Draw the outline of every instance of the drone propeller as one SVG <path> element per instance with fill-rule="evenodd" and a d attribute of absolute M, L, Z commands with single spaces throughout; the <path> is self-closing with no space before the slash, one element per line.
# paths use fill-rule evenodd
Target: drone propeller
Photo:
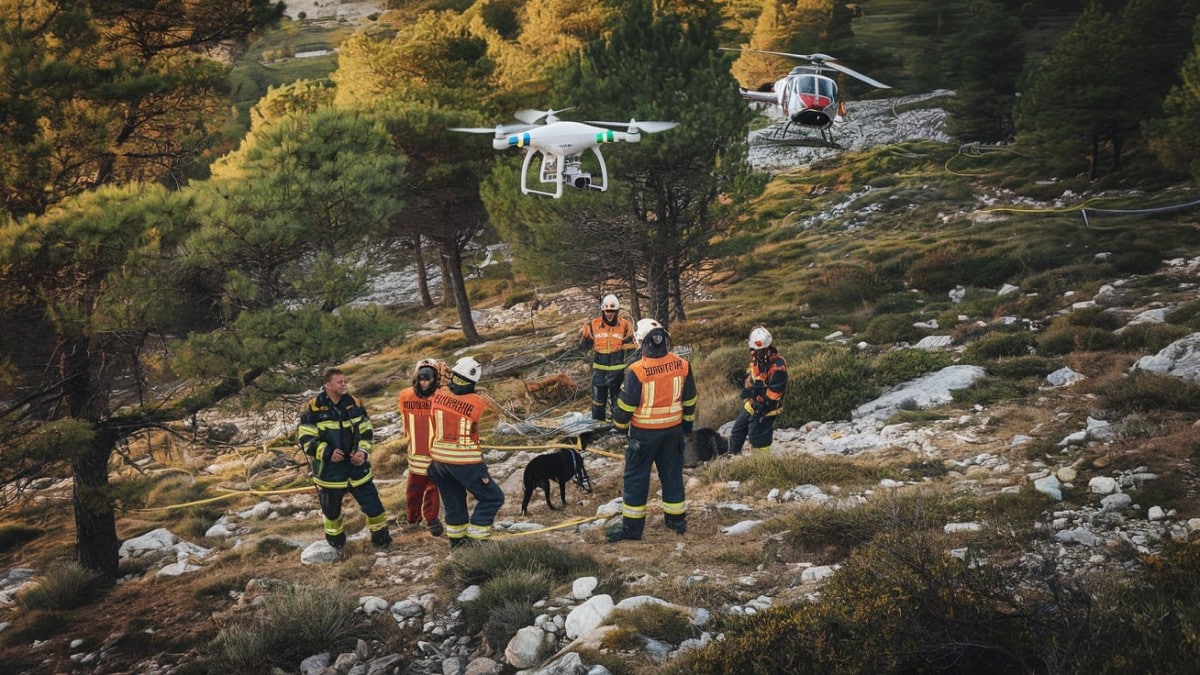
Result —
<path fill-rule="evenodd" d="M 493 134 L 497 137 L 500 137 L 515 133 L 520 133 L 537 127 L 539 125 L 527 124 L 519 124 L 505 125 L 501 124 L 494 127 L 475 127 L 465 128 L 461 127 L 449 128 L 453 131 L 480 134 Z"/>
<path fill-rule="evenodd" d="M 631 119 L 629 123 L 588 120 L 587 123 L 606 127 L 610 126 L 615 127 L 624 128 L 630 133 L 646 132 L 647 133 L 656 133 L 674 128 L 680 124 L 678 122 L 658 121 L 638 121 Z"/>
<path fill-rule="evenodd" d="M 544 118 L 546 123 L 550 123 L 558 121 L 556 114 L 574 109 L 574 107 L 556 110 L 551 109 L 543 111 L 532 109 L 524 109 L 516 112 L 514 115 L 518 120 L 530 125 L 534 125 Z"/>
<path fill-rule="evenodd" d="M 767 54 L 782 56 L 811 61 L 817 68 L 826 67 L 856 78 L 875 87 L 887 89 L 891 87 L 845 66 L 835 63 L 837 59 L 829 55 L 820 53 L 806 54 L 800 54 L 763 50 L 727 48 L 721 50 Z"/>

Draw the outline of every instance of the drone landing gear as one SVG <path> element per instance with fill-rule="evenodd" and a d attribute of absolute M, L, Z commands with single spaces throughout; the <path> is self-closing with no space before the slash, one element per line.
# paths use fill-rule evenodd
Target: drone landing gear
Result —
<path fill-rule="evenodd" d="M 580 155 L 563 156 L 543 153 L 539 169 L 539 178 L 541 183 L 555 184 L 555 192 L 535 189 L 528 186 L 528 171 L 533 155 L 537 152 L 531 149 L 527 152 L 523 161 L 521 190 L 523 194 L 538 194 L 558 198 L 562 196 L 564 183 L 581 190 L 591 189 L 607 191 L 607 172 L 605 160 L 597 147 L 591 148 L 598 162 L 600 171 L 598 176 L 583 170 Z"/>

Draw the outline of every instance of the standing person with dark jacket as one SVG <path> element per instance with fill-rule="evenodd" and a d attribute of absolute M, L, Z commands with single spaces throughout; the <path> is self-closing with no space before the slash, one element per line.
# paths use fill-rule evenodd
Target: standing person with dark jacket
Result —
<path fill-rule="evenodd" d="M 317 488 L 327 542 L 335 548 L 343 548 L 346 539 L 341 512 L 346 491 L 355 498 L 365 517 L 372 543 L 381 548 L 391 544 L 386 513 L 374 484 L 369 455 L 372 448 L 373 426 L 360 399 L 348 394 L 345 373 L 339 369 L 331 368 L 325 372 L 322 392 L 308 401 L 301 415 L 298 431 L 298 442 L 310 460 L 314 483 Z"/>
<path fill-rule="evenodd" d="M 470 543 L 479 543 L 490 537 L 495 516 L 504 501 L 504 493 L 489 474 L 481 452 L 478 425 L 487 403 L 475 390 L 482 373 L 482 365 L 470 356 L 462 358 L 452 367 L 449 386 L 434 393 L 431 406 L 435 435 L 431 448 L 432 462 L 429 469 L 429 477 L 439 488 L 445 512 L 445 533 L 452 549 Z M 467 493 L 477 500 L 474 511 L 468 514 Z"/>
<path fill-rule="evenodd" d="M 607 532 L 607 541 L 640 540 L 644 530 L 651 466 L 656 466 L 662 489 L 662 507 L 666 526 L 680 535 L 686 532 L 686 505 L 683 477 L 683 455 L 684 433 L 691 431 L 695 420 L 697 393 L 689 362 L 670 352 L 667 332 L 654 319 L 640 319 L 634 335 L 643 355 L 627 368 L 613 421 L 618 430 L 629 430 L 625 461 L 621 527 Z"/>
<path fill-rule="evenodd" d="M 580 347 L 592 351 L 592 391 L 591 412 L 593 420 L 600 422 L 611 421 L 617 406 L 617 400 L 626 366 L 625 359 L 632 350 L 633 327 L 627 319 L 619 316 L 620 304 L 616 294 L 607 294 L 601 300 L 601 315 L 591 319 L 581 328 Z"/>
<path fill-rule="evenodd" d="M 423 359 L 417 363 L 412 387 L 401 390 L 397 402 L 404 432 L 408 439 L 408 476 L 406 486 L 406 521 L 411 526 L 420 523 L 423 519 L 431 535 L 437 537 L 444 533 L 444 528 L 439 519 L 440 503 L 439 491 L 428 476 L 428 469 L 432 460 L 430 448 L 434 439 L 434 429 L 432 411 L 432 397 L 440 383 L 439 373 L 442 369 L 438 361 L 431 359 Z"/>
<path fill-rule="evenodd" d="M 748 369 L 741 377 L 741 387 L 740 396 L 745 402 L 731 429 L 729 449 L 733 453 L 740 453 L 744 442 L 749 439 L 752 452 L 769 452 L 772 446 L 774 425 L 780 411 L 787 384 L 787 363 L 774 346 L 771 334 L 763 326 L 756 326 L 751 331 L 748 342 L 750 357 Z"/>

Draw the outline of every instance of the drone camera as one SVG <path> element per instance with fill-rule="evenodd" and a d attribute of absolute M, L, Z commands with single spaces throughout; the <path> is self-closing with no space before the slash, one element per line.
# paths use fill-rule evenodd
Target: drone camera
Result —
<path fill-rule="evenodd" d="M 574 177 L 572 183 L 575 188 L 581 190 L 590 187 L 591 182 L 591 178 L 590 174 L 579 174 Z"/>

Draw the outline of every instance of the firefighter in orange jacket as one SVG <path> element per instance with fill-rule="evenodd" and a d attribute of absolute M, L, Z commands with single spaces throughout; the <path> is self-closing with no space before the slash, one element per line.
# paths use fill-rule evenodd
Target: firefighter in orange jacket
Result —
<path fill-rule="evenodd" d="M 443 534 L 444 528 L 439 519 L 440 502 L 439 491 L 428 476 L 428 469 L 432 460 L 430 450 L 434 437 L 432 410 L 432 397 L 441 382 L 439 362 L 432 359 L 423 359 L 417 363 L 412 387 L 401 390 L 397 402 L 405 434 L 408 438 L 407 460 L 409 468 L 406 486 L 406 520 L 409 525 L 415 525 L 424 520 L 431 535 L 437 537 Z"/>
<path fill-rule="evenodd" d="M 429 469 L 429 476 L 439 489 L 444 507 L 445 533 L 452 549 L 468 543 L 479 543 L 490 536 L 495 516 L 504 501 L 504 493 L 491 477 L 483 460 L 478 425 L 487 402 L 474 390 L 482 372 L 482 366 L 473 357 L 463 357 L 453 366 L 448 387 L 434 393 L 431 406 L 435 435 L 431 448 L 432 462 Z M 477 500 L 474 511 L 468 515 L 467 493 Z"/>
<path fill-rule="evenodd" d="M 633 327 L 627 319 L 619 316 L 620 304 L 615 294 L 606 294 L 601 301 L 601 315 L 588 321 L 581 329 L 580 347 L 592 349 L 592 391 L 591 412 L 593 420 L 601 422 L 612 421 L 626 365 L 625 360 L 628 353 L 632 351 Z"/>
<path fill-rule="evenodd" d="M 641 319 L 634 334 L 643 356 L 627 368 L 613 421 L 618 430 L 629 430 L 625 461 L 622 504 L 622 519 L 620 527 L 607 532 L 607 541 L 640 540 L 644 530 L 651 466 L 656 466 L 662 488 L 662 505 L 666 527 L 681 535 L 686 531 L 686 502 L 682 470 L 684 434 L 692 430 L 698 394 L 689 362 L 670 352 L 667 332 L 654 319 Z"/>
<path fill-rule="evenodd" d="M 748 344 L 750 355 L 749 368 L 742 376 L 740 397 L 745 400 L 742 410 L 734 421 L 730 434 L 729 450 L 734 453 L 740 453 L 743 444 L 748 438 L 752 451 L 769 452 L 773 441 L 774 424 L 780 412 L 787 383 L 787 363 L 774 346 L 771 334 L 763 326 L 756 326 L 750 333 Z"/>

